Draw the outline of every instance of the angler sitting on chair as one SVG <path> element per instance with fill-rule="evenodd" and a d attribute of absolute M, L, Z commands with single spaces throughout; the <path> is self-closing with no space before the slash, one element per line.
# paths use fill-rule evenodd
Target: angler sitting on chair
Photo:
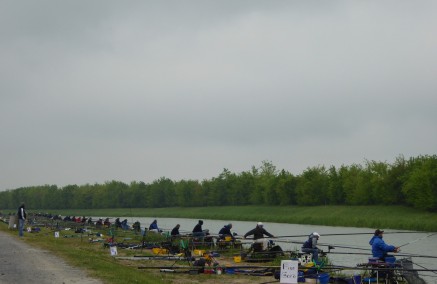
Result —
<path fill-rule="evenodd" d="M 262 222 L 258 222 L 256 227 L 245 234 L 244 237 L 246 240 L 247 236 L 253 235 L 254 242 L 253 247 L 254 251 L 262 251 L 267 249 L 268 247 L 268 239 L 265 239 L 264 236 L 265 235 L 269 237 L 273 238 L 274 236 L 265 230 Z"/>
<path fill-rule="evenodd" d="M 380 260 L 385 261 L 387 257 L 390 257 L 387 252 L 392 252 L 396 253 L 399 251 L 399 247 L 396 247 L 392 245 L 388 245 L 384 242 L 383 237 L 384 230 L 377 229 L 369 243 L 372 247 L 372 251 L 373 257 L 378 257 L 379 259 Z"/>
<path fill-rule="evenodd" d="M 320 236 L 321 235 L 316 232 L 314 232 L 310 234 L 307 240 L 302 246 L 302 252 L 309 253 L 311 253 L 313 256 L 313 260 L 317 262 L 318 260 L 318 256 L 319 250 L 317 246 L 318 240 Z"/>
<path fill-rule="evenodd" d="M 141 225 L 139 221 L 138 220 L 132 225 L 134 226 L 132 226 L 135 233 L 137 233 L 141 232 Z"/>
<path fill-rule="evenodd" d="M 231 241 L 235 241 L 235 238 L 231 231 L 232 227 L 232 225 L 230 222 L 229 224 L 224 226 L 219 232 L 219 238 L 224 240 L 227 239 L 226 237 L 230 238 Z"/>
<path fill-rule="evenodd" d="M 121 223 L 121 228 L 124 230 L 129 230 L 130 228 L 131 227 L 127 224 L 128 222 L 127 218 L 126 220 L 125 218 Z"/>

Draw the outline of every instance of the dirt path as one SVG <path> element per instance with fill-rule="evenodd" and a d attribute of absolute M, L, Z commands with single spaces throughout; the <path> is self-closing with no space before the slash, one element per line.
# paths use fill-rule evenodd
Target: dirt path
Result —
<path fill-rule="evenodd" d="M 100 284 L 104 282 L 88 277 L 85 272 L 77 268 L 68 265 L 61 259 L 52 255 L 48 252 L 28 245 L 21 239 L 15 238 L 4 232 L 0 231 L 0 284 L 28 283 L 49 284 L 63 283 Z"/>

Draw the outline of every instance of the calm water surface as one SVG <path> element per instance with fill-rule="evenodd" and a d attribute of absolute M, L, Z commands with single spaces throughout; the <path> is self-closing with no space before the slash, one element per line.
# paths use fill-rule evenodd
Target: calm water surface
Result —
<path fill-rule="evenodd" d="M 329 244 L 334 246 L 351 247 L 345 248 L 336 247 L 329 256 L 332 262 L 337 265 L 346 266 L 354 266 L 359 263 L 366 263 L 370 254 L 370 246 L 368 243 L 376 228 L 335 227 L 325 226 L 304 225 L 263 222 L 265 229 L 276 237 L 281 237 L 273 239 L 276 244 L 281 246 L 283 250 L 294 250 L 299 249 L 301 245 L 291 242 L 302 242 L 306 240 L 305 236 L 313 232 L 318 232 L 321 236 L 319 240 L 320 244 Z M 431 235 L 432 233 L 421 232 L 397 233 L 395 232 L 409 232 L 405 230 L 393 230 L 385 229 L 384 239 L 387 244 L 398 246 L 402 246 L 400 254 L 411 254 L 425 256 L 432 256 L 435 258 L 413 257 L 412 259 L 417 269 L 430 269 L 437 270 L 437 235 Z M 232 231 L 241 236 L 256 226 L 256 222 L 224 220 L 212 220 L 204 219 L 203 229 L 209 229 L 211 234 L 217 234 L 222 227 L 229 223 L 233 224 Z M 190 233 L 199 220 L 194 219 L 178 218 L 157 218 L 159 228 L 165 231 L 170 230 L 177 224 L 181 224 L 180 233 Z M 141 224 L 141 228 L 148 228 L 154 218 L 134 217 L 128 217 L 129 225 L 138 220 Z M 426 271 L 419 274 L 429 283 L 437 283 L 437 272 Z M 323 245 L 318 247 L 328 252 L 328 247 Z M 348 234 L 337 236 L 329 236 L 329 234 Z M 359 255 L 354 253 L 369 253 L 369 255 Z"/>

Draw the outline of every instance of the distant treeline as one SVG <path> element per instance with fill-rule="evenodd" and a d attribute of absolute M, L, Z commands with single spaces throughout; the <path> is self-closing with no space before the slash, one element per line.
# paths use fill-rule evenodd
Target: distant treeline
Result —
<path fill-rule="evenodd" d="M 61 188 L 55 185 L 25 187 L 0 192 L 0 208 L 16 208 L 21 201 L 25 201 L 28 208 L 60 209 L 146 208 L 177 207 L 263 205 L 272 206 L 307 205 L 402 205 L 437 212 L 437 155 L 427 155 L 406 159 L 400 155 L 392 165 L 385 162 L 365 161 L 364 165 L 356 164 L 337 168 L 321 166 L 308 168 L 298 176 L 284 170 L 279 170 L 270 162 L 264 160 L 259 168 L 253 166 L 250 171 L 244 171 L 240 173 L 233 173 L 226 169 L 216 177 L 209 180 L 184 180 L 176 181 L 163 177 L 149 184 L 134 181 L 129 184 L 118 181 L 109 181 L 102 184 L 68 185 Z"/>

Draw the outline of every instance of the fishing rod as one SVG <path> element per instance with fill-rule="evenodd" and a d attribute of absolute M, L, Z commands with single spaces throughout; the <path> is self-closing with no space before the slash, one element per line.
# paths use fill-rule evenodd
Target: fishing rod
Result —
<path fill-rule="evenodd" d="M 427 269 L 427 268 L 419 264 L 415 263 L 413 263 L 413 264 L 418 266 L 422 268 L 423 269 Z M 437 274 L 437 272 L 436 271 L 432 271 L 430 270 L 428 271 L 435 273 L 433 274 Z"/>
<path fill-rule="evenodd" d="M 408 269 L 400 267 L 372 267 L 371 269 L 375 271 L 399 271 L 420 272 L 437 272 L 437 269 Z M 222 266 L 218 265 L 214 267 L 220 268 L 231 269 L 280 269 L 280 266 L 260 266 L 250 265 L 228 266 Z M 137 269 L 188 269 L 205 268 L 205 266 L 138 266 Z M 336 266 L 326 266 L 321 269 L 324 270 L 362 270 L 366 271 L 369 270 L 369 267 L 358 267 L 340 266 Z M 308 269 L 312 267 L 301 266 L 297 269 Z"/>
<path fill-rule="evenodd" d="M 402 247 L 416 242 L 427 238 L 431 236 L 436 235 L 437 233 L 434 233 L 430 234 L 426 236 L 422 237 L 407 243 L 400 246 L 397 248 L 401 248 Z"/>
<path fill-rule="evenodd" d="M 396 254 L 396 256 L 402 257 L 406 257 L 423 258 L 437 258 L 437 256 L 420 255 L 410 254 Z M 331 251 L 325 253 L 334 254 L 351 255 L 373 255 L 369 252 L 370 253 L 351 252 L 335 252 Z"/>
<path fill-rule="evenodd" d="M 185 269 L 189 268 L 193 269 L 198 268 L 205 268 L 208 266 L 139 266 L 136 268 L 141 269 Z M 260 266 L 250 265 L 230 266 L 221 266 L 219 265 L 215 267 L 237 269 L 278 269 L 281 267 L 279 266 Z"/>
<path fill-rule="evenodd" d="M 327 246 L 331 248 L 329 249 L 340 248 L 350 249 L 361 250 L 367 251 L 370 249 L 354 247 L 344 246 L 333 244 L 319 243 L 316 245 L 321 246 Z M 295 241 L 281 240 L 275 240 L 275 242 L 280 243 L 287 243 L 300 244 L 304 244 L 304 242 Z"/>
<path fill-rule="evenodd" d="M 437 258 L 437 256 L 420 255 L 414 254 L 396 254 L 399 256 L 411 257 L 418 258 Z"/>
<path fill-rule="evenodd" d="M 320 233 L 321 236 L 339 236 L 358 235 L 374 235 L 374 232 L 362 232 L 360 233 L 336 233 L 326 234 Z M 398 234 L 419 233 L 424 233 L 420 231 L 394 231 L 392 232 L 384 232 L 384 234 Z M 308 234 L 304 235 L 296 235 L 278 236 L 273 237 L 275 238 L 283 238 L 302 237 L 307 237 L 310 235 Z"/>

